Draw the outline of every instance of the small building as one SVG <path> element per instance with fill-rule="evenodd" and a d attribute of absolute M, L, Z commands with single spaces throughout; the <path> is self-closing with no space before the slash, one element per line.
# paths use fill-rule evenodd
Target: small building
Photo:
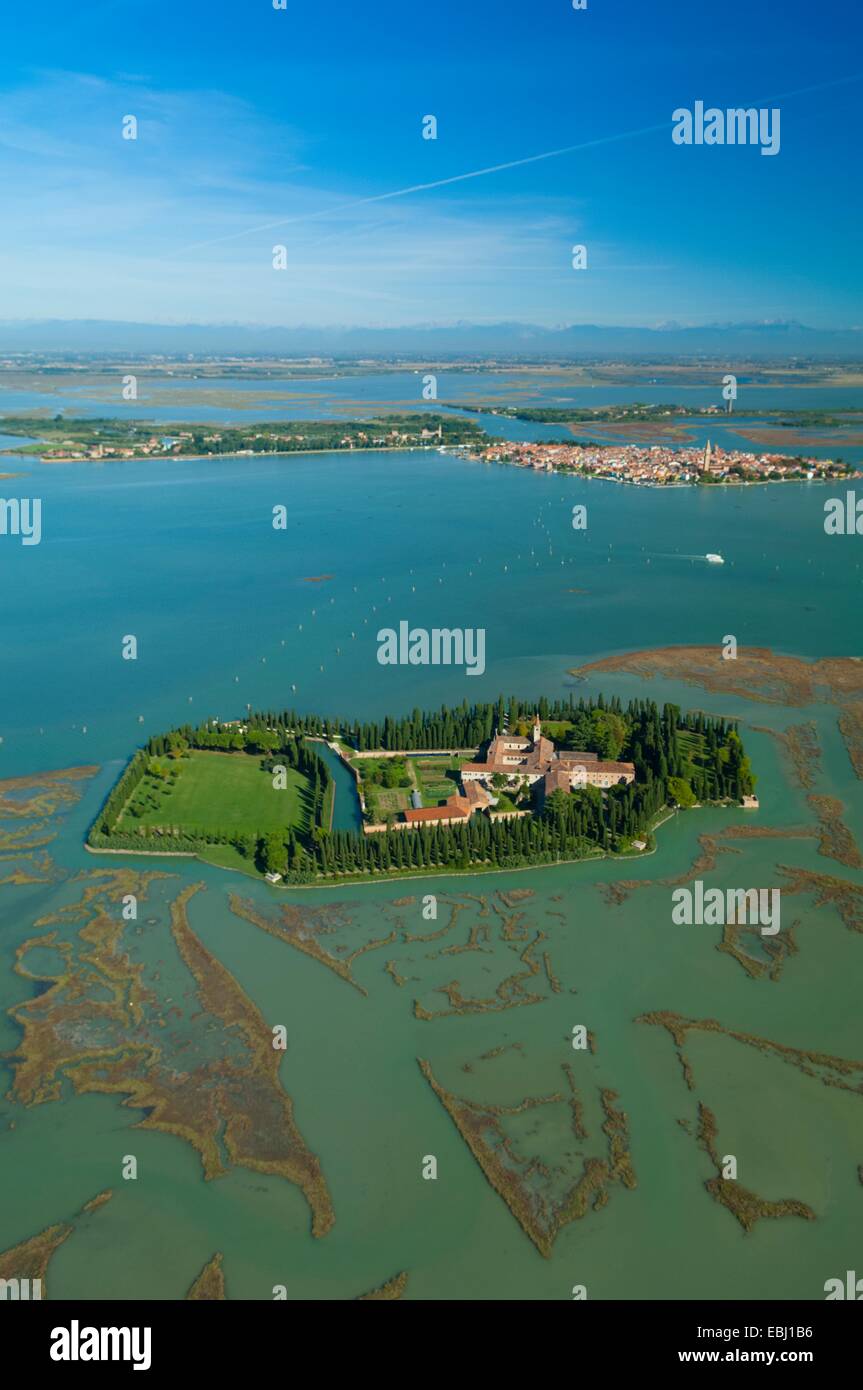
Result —
<path fill-rule="evenodd" d="M 487 809 L 495 800 L 485 787 L 470 783 L 465 786 L 464 792 L 452 794 L 444 803 L 434 807 L 424 808 L 413 800 L 420 797 L 416 791 L 412 795 L 413 808 L 403 811 L 404 819 L 397 826 L 414 828 L 424 825 L 448 825 L 456 823 L 462 823 L 470 818 L 474 811 Z"/>
<path fill-rule="evenodd" d="M 282 880 L 282 875 L 277 872 L 266 872 L 265 877 L 266 881 L 272 884 L 276 884 Z"/>
<path fill-rule="evenodd" d="M 759 809 L 760 805 L 759 800 L 755 795 L 744 795 L 742 799 L 742 805 L 743 809 Z"/>
<path fill-rule="evenodd" d="M 470 812 L 465 805 L 447 804 L 435 807 L 405 810 L 402 824 L 412 827 L 437 824 L 447 826 L 453 824 L 463 823 L 470 817 Z"/>

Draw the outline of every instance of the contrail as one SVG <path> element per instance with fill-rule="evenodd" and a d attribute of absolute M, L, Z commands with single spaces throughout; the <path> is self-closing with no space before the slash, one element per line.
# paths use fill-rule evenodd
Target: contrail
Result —
<path fill-rule="evenodd" d="M 240 238 L 244 236 L 282 226 L 327 217 L 351 209 L 434 189 L 527 165 L 592 147 L 636 137 L 668 128 L 667 121 L 635 131 L 629 131 L 580 143 L 428 182 L 413 185 L 396 190 L 351 201 L 315 212 L 256 225 L 237 232 L 195 243 L 181 249 L 180 253 Z"/>
<path fill-rule="evenodd" d="M 208 246 L 219 244 L 275 228 L 332 216 L 352 209 L 431 190 L 544 161 L 584 150 L 640 137 L 669 129 L 667 120 L 649 126 L 577 143 L 517 159 L 376 195 L 354 200 L 314 212 L 255 225 L 236 232 L 194 243 L 180 249 L 177 254 L 181 255 Z M 831 80 L 778 94 L 751 104 L 760 105 L 857 82 L 863 79 L 863 72 L 846 77 Z"/>

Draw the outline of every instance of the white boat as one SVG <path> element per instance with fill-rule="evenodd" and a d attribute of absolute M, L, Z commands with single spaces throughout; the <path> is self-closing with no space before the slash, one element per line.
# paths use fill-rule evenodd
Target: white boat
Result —
<path fill-rule="evenodd" d="M 709 553 L 704 557 L 708 562 L 716 564 L 724 564 L 724 558 L 719 554 L 713 553 Z"/>

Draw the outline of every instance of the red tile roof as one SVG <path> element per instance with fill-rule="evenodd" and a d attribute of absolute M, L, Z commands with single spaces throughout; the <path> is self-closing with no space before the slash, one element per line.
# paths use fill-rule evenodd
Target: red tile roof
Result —
<path fill-rule="evenodd" d="M 404 812 L 405 821 L 409 823 L 437 821 L 455 819 L 467 819 L 470 811 L 459 806 L 449 805 L 444 806 L 414 809 L 409 809 Z"/>

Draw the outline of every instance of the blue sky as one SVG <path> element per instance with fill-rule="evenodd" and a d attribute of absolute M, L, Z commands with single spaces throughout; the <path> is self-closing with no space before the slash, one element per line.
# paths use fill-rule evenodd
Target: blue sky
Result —
<path fill-rule="evenodd" d="M 656 324 L 792 318 L 823 327 L 861 325 L 863 23 L 852 0 L 728 0 L 720 7 L 677 0 L 588 0 L 587 11 L 573 11 L 570 0 L 373 0 L 290 0 L 284 12 L 267 0 L 44 1 L 6 19 L 0 79 L 0 319 L 48 317 L 281 324 L 395 324 L 516 319 L 540 323 Z M 779 106 L 782 150 L 771 159 L 752 147 L 680 147 L 671 142 L 671 111 L 701 99 L 708 106 Z M 449 183 L 459 175 L 582 144 L 569 153 Z M 139 120 L 138 140 L 121 139 L 121 121 L 129 113 Z M 571 269 L 571 247 L 588 246 L 588 270 Z M 422 140 L 422 117 L 438 118 L 438 140 Z M 271 268 L 276 243 L 287 247 L 287 270 Z"/>

